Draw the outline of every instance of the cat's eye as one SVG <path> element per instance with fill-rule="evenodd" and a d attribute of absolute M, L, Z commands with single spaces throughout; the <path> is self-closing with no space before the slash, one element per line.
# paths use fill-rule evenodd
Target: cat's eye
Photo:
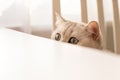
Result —
<path fill-rule="evenodd" d="M 74 44 L 76 44 L 80 41 L 75 38 L 76 37 L 71 37 L 68 42 Z"/>
<path fill-rule="evenodd" d="M 55 40 L 59 41 L 61 38 L 61 36 L 58 32 L 55 36 Z"/>

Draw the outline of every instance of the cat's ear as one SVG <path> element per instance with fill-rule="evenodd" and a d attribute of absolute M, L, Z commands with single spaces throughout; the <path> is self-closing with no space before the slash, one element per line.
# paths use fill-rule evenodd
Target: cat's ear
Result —
<path fill-rule="evenodd" d="M 60 24 L 66 21 L 65 20 L 64 18 L 60 16 L 61 15 L 56 12 L 55 13 L 56 21 L 56 25 Z"/>
<path fill-rule="evenodd" d="M 90 32 L 93 39 L 96 40 L 100 34 L 99 27 L 98 23 L 96 21 L 92 21 L 88 23 L 86 29 L 89 33 Z"/>

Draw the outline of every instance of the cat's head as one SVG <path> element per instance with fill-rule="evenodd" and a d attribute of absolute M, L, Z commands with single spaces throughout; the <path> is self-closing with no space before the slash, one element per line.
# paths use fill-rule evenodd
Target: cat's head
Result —
<path fill-rule="evenodd" d="M 78 45 L 89 47 L 100 49 L 102 46 L 102 41 L 99 27 L 98 23 L 96 21 L 92 21 L 86 24 L 84 23 L 78 23 L 66 20 L 60 16 L 60 15 L 56 13 L 56 28 L 53 32 L 51 36 L 51 39 L 53 39 L 57 41 L 65 42 L 73 44 Z"/>

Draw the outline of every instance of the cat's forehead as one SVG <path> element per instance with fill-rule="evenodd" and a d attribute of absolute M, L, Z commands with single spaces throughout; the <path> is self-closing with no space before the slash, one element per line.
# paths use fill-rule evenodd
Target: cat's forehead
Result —
<path fill-rule="evenodd" d="M 72 29 L 73 30 L 80 31 L 84 29 L 86 25 L 85 23 L 79 23 L 68 21 L 63 23 L 59 25 L 56 26 L 60 29 L 58 30 L 66 30 L 66 31 Z M 71 29 L 69 29 L 69 28 L 70 28 Z"/>
<path fill-rule="evenodd" d="M 67 25 L 65 26 L 72 24 L 76 24 L 72 27 L 76 26 L 81 27 L 85 27 L 87 25 L 85 23 L 81 23 L 69 21 L 67 21 L 63 24 L 65 25 Z"/>
<path fill-rule="evenodd" d="M 60 34 L 65 36 L 63 37 L 67 36 L 65 37 L 70 37 L 70 36 L 74 37 L 86 35 L 85 26 L 87 25 L 83 23 L 78 23 L 67 21 L 69 22 L 65 22 L 61 24 L 58 26 L 56 27 L 58 27 L 56 31 L 54 32 L 56 33 L 60 33 Z"/>

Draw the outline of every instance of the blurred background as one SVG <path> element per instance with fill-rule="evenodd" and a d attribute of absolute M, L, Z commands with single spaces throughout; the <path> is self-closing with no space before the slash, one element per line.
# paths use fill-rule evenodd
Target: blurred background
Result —
<path fill-rule="evenodd" d="M 49 38 L 51 34 L 53 26 L 52 23 L 52 0 L 0 0 L 0 27 L 6 27 L 20 31 L 35 35 L 44 37 Z M 80 4 L 80 0 L 61 0 L 61 12 L 63 17 L 70 20 L 78 22 L 82 21 L 81 20 L 81 16 L 80 16 L 81 11 Z M 104 9 L 105 23 L 106 27 L 105 25 L 107 31 L 105 32 L 109 35 L 106 36 L 111 39 L 106 39 L 108 40 L 107 43 L 109 45 L 108 48 L 109 49 L 113 51 L 113 47 L 114 47 L 113 43 L 110 42 L 113 42 L 112 25 L 113 25 L 111 21 L 113 20 L 112 2 L 112 0 L 103 0 L 104 2 Z M 98 21 L 97 10 L 96 0 L 87 0 L 88 14 L 88 19 L 89 21 L 94 20 Z M 119 12 L 120 10 L 120 5 L 119 7 Z M 120 0 L 119 0 L 119 4 L 120 4 Z"/>

